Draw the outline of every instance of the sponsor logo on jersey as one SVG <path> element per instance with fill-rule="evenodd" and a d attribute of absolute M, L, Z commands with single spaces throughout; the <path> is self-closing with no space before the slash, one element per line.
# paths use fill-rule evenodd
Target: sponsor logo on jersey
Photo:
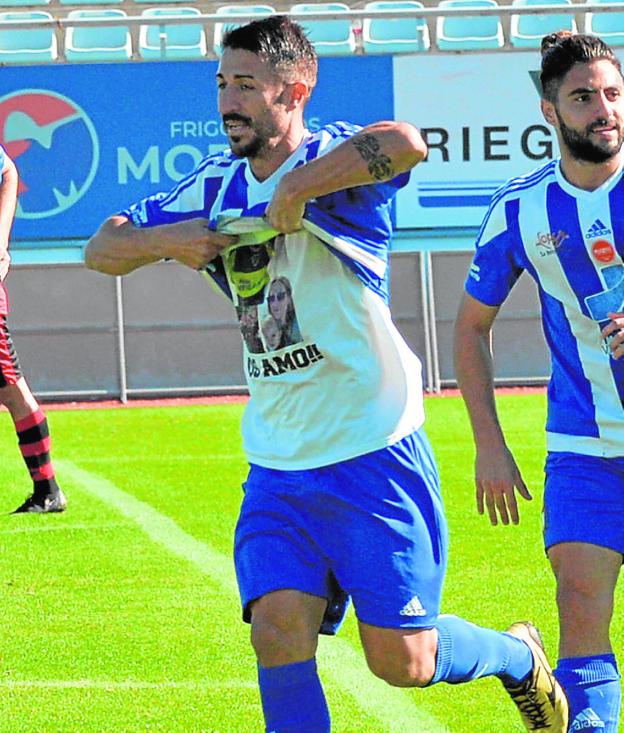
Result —
<path fill-rule="evenodd" d="M 12 93 L 0 98 L 0 142 L 17 165 L 20 177 L 17 217 L 28 219 L 46 218 L 60 213 L 72 207 L 89 190 L 97 171 L 99 160 L 99 142 L 93 123 L 83 109 L 67 97 L 49 90 L 31 89 Z"/>
<path fill-rule="evenodd" d="M 600 237 L 604 237 L 612 233 L 612 230 L 606 227 L 604 223 L 600 219 L 596 219 L 586 232 L 585 237 L 587 239 L 592 239 Z"/>
<path fill-rule="evenodd" d="M 535 244 L 538 249 L 539 253 L 542 257 L 554 254 L 557 250 L 570 235 L 560 230 L 556 233 L 539 233 Z"/>
<path fill-rule="evenodd" d="M 592 244 L 591 249 L 593 255 L 595 259 L 602 263 L 607 263 L 612 261 L 615 257 L 615 250 L 612 243 L 604 239 L 599 239 Z"/>

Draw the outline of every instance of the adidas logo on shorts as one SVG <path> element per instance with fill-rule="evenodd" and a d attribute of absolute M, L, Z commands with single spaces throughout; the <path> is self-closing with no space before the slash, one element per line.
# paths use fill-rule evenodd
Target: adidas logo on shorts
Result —
<path fill-rule="evenodd" d="M 584 708 L 574 719 L 570 727 L 570 731 L 578 731 L 602 728 L 603 730 L 605 727 L 605 723 L 595 712 L 592 708 Z"/>
<path fill-rule="evenodd" d="M 415 596 L 400 610 L 400 615 L 406 616 L 410 616 L 414 617 L 426 615 L 426 611 L 423 607 L 418 597 L 419 596 Z"/>

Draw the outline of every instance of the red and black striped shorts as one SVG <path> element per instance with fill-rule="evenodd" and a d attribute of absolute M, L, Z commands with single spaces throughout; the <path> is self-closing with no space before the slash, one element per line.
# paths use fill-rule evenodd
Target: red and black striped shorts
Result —
<path fill-rule="evenodd" d="M 14 385 L 22 376 L 21 368 L 19 362 L 7 323 L 6 316 L 0 315 L 0 388 L 10 385 Z"/>

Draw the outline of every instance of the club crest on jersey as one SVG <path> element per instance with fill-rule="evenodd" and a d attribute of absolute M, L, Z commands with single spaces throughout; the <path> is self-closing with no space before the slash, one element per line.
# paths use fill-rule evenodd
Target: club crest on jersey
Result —
<path fill-rule="evenodd" d="M 569 234 L 561 230 L 556 233 L 539 233 L 535 244 L 538 249 L 540 256 L 544 257 L 555 253 L 558 248 L 562 245 L 565 240 L 569 238 Z"/>

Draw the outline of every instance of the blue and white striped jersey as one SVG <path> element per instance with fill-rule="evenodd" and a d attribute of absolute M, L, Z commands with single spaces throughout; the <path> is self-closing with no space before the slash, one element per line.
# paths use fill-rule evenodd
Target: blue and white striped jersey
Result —
<path fill-rule="evenodd" d="M 608 322 L 607 313 L 624 311 L 624 183 L 621 169 L 596 190 L 587 191 L 576 188 L 566 181 L 561 171 L 559 160 L 554 160 L 523 177 L 512 179 L 494 195 L 478 236 L 476 250 L 466 283 L 466 292 L 487 305 L 498 306 L 503 302 L 523 270 L 527 270 L 537 283 L 541 302 L 543 330 L 551 352 L 552 372 L 548 390 L 547 444 L 550 451 L 569 451 L 598 456 L 624 456 L 624 361 L 614 361 L 601 336 L 601 329 Z"/>
<path fill-rule="evenodd" d="M 277 183 L 285 172 L 312 160 L 362 129 L 346 122 L 336 122 L 306 135 L 300 146 L 281 167 L 266 180 L 260 183 L 254 178 L 246 159 L 236 158 L 229 150 L 207 157 L 171 191 L 150 196 L 121 213 L 131 219 L 136 226 L 150 226 L 199 217 L 209 217 L 216 224 L 217 216 L 244 217 L 262 217 Z M 391 181 L 337 192 L 310 202 L 306 208 L 306 220 L 320 231 L 325 232 L 324 239 L 363 282 L 388 300 L 388 246 L 392 231 L 391 218 L 391 200 L 398 189 L 406 185 L 410 175 L 404 173 Z"/>
<path fill-rule="evenodd" d="M 421 366 L 392 323 L 388 306 L 388 259 L 391 230 L 390 203 L 397 189 L 407 182 L 407 174 L 388 182 L 357 187 L 318 198 L 306 206 L 303 230 L 287 235 L 277 234 L 262 217 L 283 174 L 324 154 L 360 129 L 347 123 L 335 123 L 306 135 L 298 148 L 266 181 L 256 181 L 246 159 L 237 159 L 229 151 L 207 158 L 171 191 L 146 198 L 123 212 L 136 226 L 152 226 L 195 217 L 208 217 L 217 231 L 240 233 L 240 241 L 210 265 L 206 274 L 234 304 L 243 336 L 245 369 L 251 397 L 243 419 L 243 442 L 249 462 L 276 469 L 299 470 L 332 464 L 390 445 L 417 429 L 423 421 Z"/>

